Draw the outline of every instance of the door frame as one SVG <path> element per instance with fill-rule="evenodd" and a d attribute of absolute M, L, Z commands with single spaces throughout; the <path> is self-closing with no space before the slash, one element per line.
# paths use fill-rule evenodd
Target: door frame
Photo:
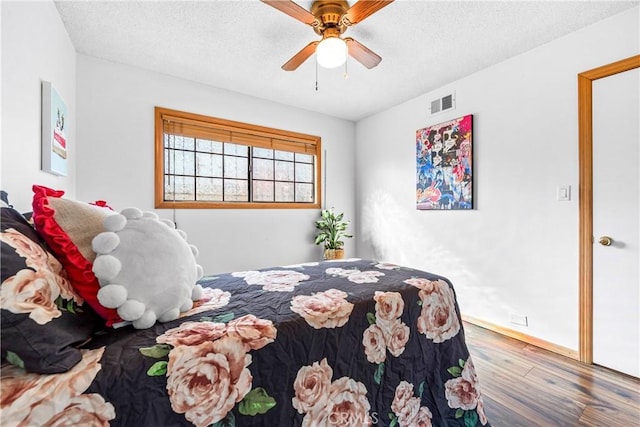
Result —
<path fill-rule="evenodd" d="M 593 364 L 593 160 L 592 156 L 593 150 L 592 85 L 593 81 L 640 67 L 640 54 L 631 57 L 583 72 L 578 75 L 578 112 L 579 164 L 579 350 L 578 355 L 581 362 L 589 364 Z"/>

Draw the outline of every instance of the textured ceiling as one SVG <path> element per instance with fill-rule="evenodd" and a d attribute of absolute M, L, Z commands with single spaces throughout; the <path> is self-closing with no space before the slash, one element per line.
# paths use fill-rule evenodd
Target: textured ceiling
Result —
<path fill-rule="evenodd" d="M 348 61 L 348 80 L 343 77 L 344 69 L 318 69 L 317 91 L 315 57 L 309 59 L 294 72 L 284 72 L 280 67 L 301 48 L 318 37 L 310 27 L 257 0 L 232 1 L 210 0 L 206 1 L 59 1 L 55 3 L 76 49 L 79 53 L 134 66 L 293 106 L 355 121 L 400 103 L 624 10 L 639 5 L 638 1 L 420 1 L 397 0 L 345 32 L 354 38 L 384 58 L 378 67 L 369 70 L 353 60 Z M 311 1 L 296 1 L 309 11 Z"/>

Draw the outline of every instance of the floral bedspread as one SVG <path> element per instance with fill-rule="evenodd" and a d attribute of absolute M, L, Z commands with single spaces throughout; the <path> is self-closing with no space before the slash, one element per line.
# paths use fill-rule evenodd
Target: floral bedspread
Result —
<path fill-rule="evenodd" d="M 141 331 L 126 327 L 98 334 L 82 351 L 83 360 L 66 373 L 47 375 L 31 374 L 13 366 L 2 366 L 2 425 L 165 426 L 397 426 L 489 426 L 483 408 L 482 395 L 466 343 L 454 291 L 447 279 L 426 272 L 374 261 L 350 259 L 232 273 L 203 279 L 204 297 L 179 319 Z"/>

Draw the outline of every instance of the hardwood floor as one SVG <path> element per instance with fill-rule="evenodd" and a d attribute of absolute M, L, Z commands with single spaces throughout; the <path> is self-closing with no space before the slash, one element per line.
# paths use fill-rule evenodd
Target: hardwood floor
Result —
<path fill-rule="evenodd" d="M 640 380 L 596 365 L 586 365 L 574 360 L 465 322 L 464 326 L 467 343 L 478 375 L 485 405 L 485 412 L 493 427 L 531 427 L 582 426 L 627 427 L 640 426 Z"/>

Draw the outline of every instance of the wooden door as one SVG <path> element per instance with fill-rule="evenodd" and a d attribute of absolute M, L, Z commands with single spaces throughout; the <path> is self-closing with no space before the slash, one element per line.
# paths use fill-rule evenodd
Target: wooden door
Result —
<path fill-rule="evenodd" d="M 593 230 L 594 234 L 593 255 L 593 362 L 636 377 L 640 376 L 640 247 L 640 149 L 640 69 L 637 68 L 593 81 Z"/>
<path fill-rule="evenodd" d="M 638 246 L 639 235 L 638 202 L 640 195 L 638 179 L 638 73 L 640 54 L 633 57 L 581 73 L 578 77 L 579 101 L 580 241 L 580 360 L 587 363 L 598 363 L 637 376 L 639 367 L 638 360 L 639 263 Z M 612 239 L 611 245 L 600 244 L 600 238 L 609 235 Z"/>

